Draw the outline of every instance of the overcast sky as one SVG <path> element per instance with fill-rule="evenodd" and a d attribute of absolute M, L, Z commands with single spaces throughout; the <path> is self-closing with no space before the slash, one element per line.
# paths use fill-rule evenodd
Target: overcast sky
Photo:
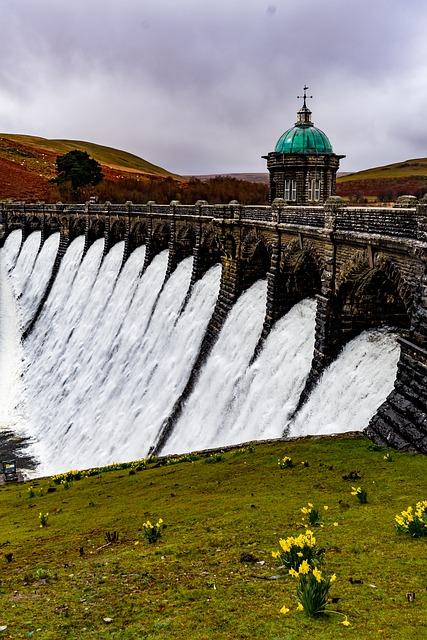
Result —
<path fill-rule="evenodd" d="M 275 141 L 295 120 L 303 84 L 307 82 L 314 97 L 310 102 L 314 123 L 327 133 L 336 153 L 348 155 L 340 167 L 344 170 L 355 170 L 427 155 L 426 105 L 427 101 L 427 0 L 0 0 L 2 31 L 0 41 L 0 131 L 33 134 L 47 137 L 83 139 L 128 150 L 180 174 L 194 174 L 265 170 L 265 161 L 259 157 L 274 149 Z"/>

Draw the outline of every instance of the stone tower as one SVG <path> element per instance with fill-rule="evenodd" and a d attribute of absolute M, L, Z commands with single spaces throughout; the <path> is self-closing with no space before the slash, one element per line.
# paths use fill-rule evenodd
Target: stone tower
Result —
<path fill-rule="evenodd" d="M 279 138 L 274 151 L 263 157 L 267 160 L 267 165 L 270 175 L 269 198 L 270 203 L 276 198 L 282 198 L 290 204 L 302 205 L 307 204 L 321 204 L 330 196 L 335 194 L 336 176 L 340 159 L 346 156 L 334 154 L 330 141 L 324 132 L 314 126 L 311 117 L 312 113 L 308 108 L 306 102 L 308 97 L 306 93 L 308 87 L 304 85 L 303 104 L 297 115 L 297 122 Z"/>

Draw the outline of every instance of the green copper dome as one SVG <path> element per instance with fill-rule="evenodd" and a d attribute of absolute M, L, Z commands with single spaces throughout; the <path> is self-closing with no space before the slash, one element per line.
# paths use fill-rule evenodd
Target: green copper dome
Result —
<path fill-rule="evenodd" d="M 303 124 L 297 123 L 295 126 L 287 130 L 279 139 L 275 147 L 275 152 L 289 154 L 332 154 L 333 150 L 330 141 L 324 132 L 310 124 Z"/>

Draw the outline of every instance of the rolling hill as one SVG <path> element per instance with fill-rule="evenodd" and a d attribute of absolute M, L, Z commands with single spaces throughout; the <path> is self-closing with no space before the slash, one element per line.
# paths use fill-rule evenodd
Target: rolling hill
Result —
<path fill-rule="evenodd" d="M 418 158 L 383 166 L 371 168 L 366 170 L 339 176 L 337 180 L 337 194 L 352 199 L 363 198 L 383 200 L 394 200 L 397 196 L 407 194 L 419 196 L 427 191 L 427 158 Z"/>
<path fill-rule="evenodd" d="M 137 156 L 124 151 L 89 142 L 72 140 L 54 140 L 33 136 L 2 133 L 0 137 L 0 199 L 19 199 L 26 200 L 51 199 L 55 188 L 50 181 L 56 176 L 56 157 L 74 149 L 86 151 L 101 164 L 106 180 L 115 181 L 126 179 L 171 178 L 181 181 L 180 177 Z"/>

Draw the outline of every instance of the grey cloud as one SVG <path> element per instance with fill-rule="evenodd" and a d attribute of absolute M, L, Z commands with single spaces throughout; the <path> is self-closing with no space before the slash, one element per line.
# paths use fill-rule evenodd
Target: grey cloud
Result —
<path fill-rule="evenodd" d="M 52 0 L 2 0 L 3 36 L 0 42 L 0 120 L 11 130 L 56 137 L 84 138 L 125 148 L 182 174 L 264 170 L 260 156 L 271 149 L 283 130 L 293 123 L 303 82 L 307 82 L 314 96 L 312 106 L 315 122 L 330 135 L 336 151 L 348 154 L 342 167 L 349 170 L 426 154 L 425 139 L 415 132 L 422 125 L 427 93 L 425 66 L 426 52 L 423 29 L 427 8 L 422 0 L 412 0 L 411 9 L 401 0 L 277 0 L 274 4 L 265 0 L 179 0 L 120 0 L 76 0 L 72 3 Z M 395 135 L 410 120 L 414 135 Z"/>

